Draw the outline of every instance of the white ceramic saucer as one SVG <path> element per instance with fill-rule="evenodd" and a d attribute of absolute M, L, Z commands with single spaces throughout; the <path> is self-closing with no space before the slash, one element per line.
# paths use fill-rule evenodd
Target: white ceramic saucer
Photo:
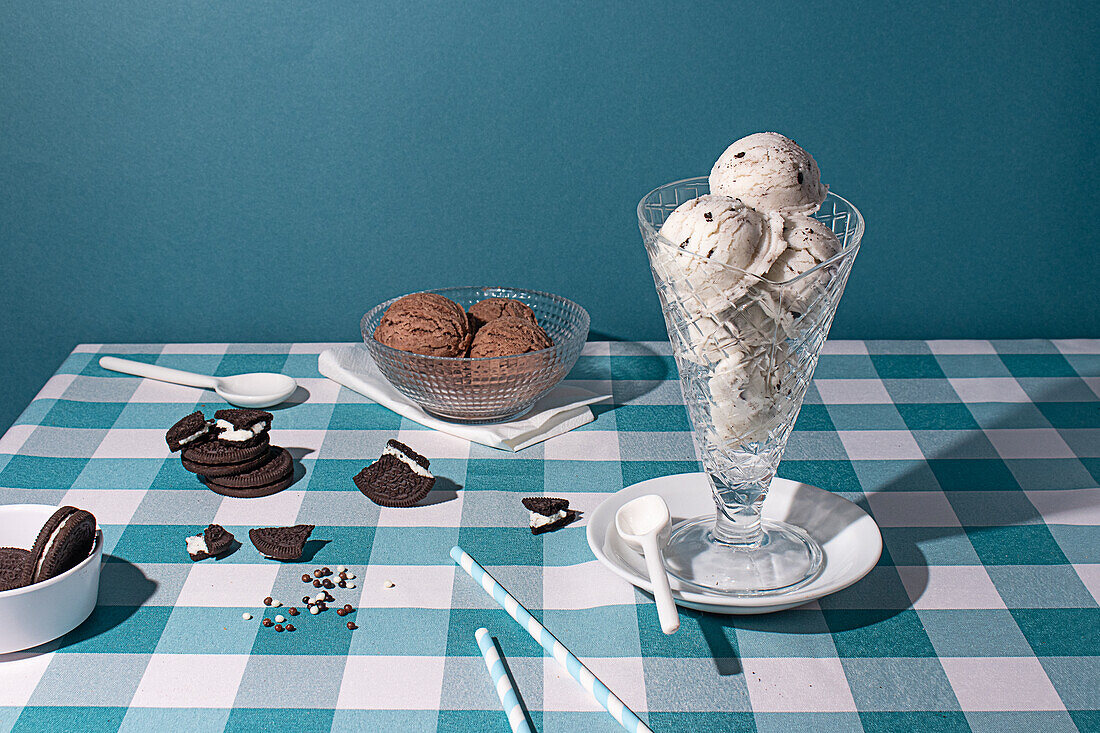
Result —
<path fill-rule="evenodd" d="M 676 604 L 700 610 L 723 614 L 759 614 L 788 609 L 846 588 L 867 574 L 879 559 L 882 547 L 881 533 L 875 521 L 859 507 L 847 500 L 816 487 L 776 477 L 773 481 L 763 507 L 762 516 L 786 521 L 803 528 L 821 544 L 824 553 L 823 570 L 812 582 L 791 591 L 766 596 L 737 598 L 686 590 L 675 578 L 669 577 Z M 658 494 L 668 503 L 674 527 L 681 520 L 715 512 L 709 482 L 703 472 L 660 477 L 637 483 L 610 496 L 588 515 L 587 542 L 598 560 L 622 578 L 648 592 L 652 590 L 642 555 L 626 546 L 617 535 L 614 518 L 618 508 L 633 499 L 646 494 Z"/>

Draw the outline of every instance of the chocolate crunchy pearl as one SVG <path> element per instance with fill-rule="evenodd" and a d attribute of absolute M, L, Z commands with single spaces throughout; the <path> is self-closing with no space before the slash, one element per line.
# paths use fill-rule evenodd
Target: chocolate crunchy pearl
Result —
<path fill-rule="evenodd" d="M 288 609 L 287 613 L 291 616 L 295 616 L 299 615 L 299 611 L 296 607 L 292 607 Z"/>
<path fill-rule="evenodd" d="M 345 580 L 347 579 L 347 575 L 346 571 L 343 571 L 339 572 L 338 576 L 341 580 Z"/>
<path fill-rule="evenodd" d="M 334 583 L 330 580 L 326 578 L 323 582 L 322 586 L 327 589 L 331 589 L 335 587 Z"/>
<path fill-rule="evenodd" d="M 273 602 L 273 598 L 269 596 L 263 600 L 264 605 L 267 606 L 271 606 Z"/>
<path fill-rule="evenodd" d="M 336 599 L 333 596 L 326 591 L 324 594 L 324 601 L 328 602 L 332 602 Z"/>
<path fill-rule="evenodd" d="M 343 606 L 344 610 L 348 612 L 352 612 L 354 609 L 350 603 L 348 603 Z"/>
<path fill-rule="evenodd" d="M 312 584 L 315 588 L 319 588 L 322 587 L 322 582 L 319 580 L 314 580 L 313 579 Z"/>
<path fill-rule="evenodd" d="M 338 608 L 336 611 L 337 615 L 342 617 L 343 616 L 347 615 L 347 611 L 343 608 Z"/>
<path fill-rule="evenodd" d="M 333 574 L 332 573 L 331 569 L 327 567 L 322 567 L 322 571 L 325 576 L 329 575 Z"/>
<path fill-rule="evenodd" d="M 319 602 L 315 604 L 315 606 L 319 611 L 323 611 L 327 609 L 327 605 L 323 602 Z"/>
<path fill-rule="evenodd" d="M 347 585 L 346 580 L 341 579 L 336 583 L 337 587 L 344 589 L 348 586 Z"/>
<path fill-rule="evenodd" d="M 275 624 L 274 628 L 276 632 L 281 632 L 285 629 L 284 628 L 281 624 Z"/>
<path fill-rule="evenodd" d="M 313 577 L 318 579 L 324 576 L 323 572 L 319 569 L 316 569 L 313 573 Z"/>
<path fill-rule="evenodd" d="M 350 621 L 346 623 L 349 630 L 356 630 L 358 627 L 354 622 Z"/>
<path fill-rule="evenodd" d="M 274 622 L 271 620 L 272 619 L 267 618 L 263 619 L 262 624 L 265 627 L 272 627 Z"/>
<path fill-rule="evenodd" d="M 302 602 L 308 605 L 310 603 L 312 599 L 308 596 L 303 596 L 302 598 Z"/>
<path fill-rule="evenodd" d="M 295 626 L 292 624 L 288 624 L 285 626 L 285 630 L 289 632 L 292 632 L 296 630 Z"/>
<path fill-rule="evenodd" d="M 303 574 L 301 577 L 302 581 L 307 583 L 311 581 L 312 580 L 309 574 Z"/>

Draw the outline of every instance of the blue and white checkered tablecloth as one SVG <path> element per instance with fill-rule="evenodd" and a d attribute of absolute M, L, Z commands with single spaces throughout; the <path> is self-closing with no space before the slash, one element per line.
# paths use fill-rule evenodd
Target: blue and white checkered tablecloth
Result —
<path fill-rule="evenodd" d="M 538 538 L 530 535 L 520 497 L 546 492 L 589 512 L 607 495 L 642 479 L 698 469 L 673 362 L 663 343 L 589 343 L 569 379 L 615 396 L 588 426 L 512 455 L 424 429 L 317 375 L 319 344 L 79 346 L 0 441 L 0 503 L 75 504 L 95 512 L 107 541 L 98 608 L 86 623 L 56 643 L 0 658 L 0 730 L 253 730 L 504 731 L 506 725 L 472 634 L 482 624 L 499 639 L 535 726 L 541 731 L 615 731 L 616 724 L 447 558 L 450 546 L 461 543 L 656 730 L 787 731 L 1087 731 L 1100 727 L 1100 341 L 834 341 L 827 344 L 779 474 L 835 491 L 870 511 L 882 528 L 885 546 L 880 564 L 860 583 L 816 603 L 773 615 L 731 617 L 684 611 L 680 633 L 663 636 L 651 601 L 595 561 L 585 543 L 584 522 Z M 289 490 L 265 499 L 234 500 L 208 492 L 165 448 L 164 430 L 185 413 L 222 406 L 213 394 L 103 371 L 95 361 L 108 353 L 211 374 L 278 370 L 299 379 L 309 394 L 304 402 L 277 411 L 272 440 L 291 449 L 305 473 Z M 394 436 L 430 457 L 439 481 L 429 507 L 384 510 L 362 497 L 350 480 Z M 303 569 L 342 564 L 355 570 L 358 588 L 336 594 L 357 608 L 355 633 L 333 612 L 298 617 L 297 632 L 278 634 L 259 625 L 265 595 L 301 605 Z M 315 523 L 313 557 L 294 565 L 263 560 L 247 542 L 248 527 Z M 246 544 L 222 561 L 189 562 L 182 539 L 212 522 L 224 525 Z"/>

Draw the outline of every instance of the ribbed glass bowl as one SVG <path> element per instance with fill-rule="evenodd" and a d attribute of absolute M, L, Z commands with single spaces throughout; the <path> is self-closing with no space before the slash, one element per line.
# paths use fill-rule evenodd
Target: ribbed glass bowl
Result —
<path fill-rule="evenodd" d="M 362 317 L 361 330 L 367 348 L 378 368 L 395 389 L 434 416 L 451 421 L 473 423 L 506 421 L 520 417 L 538 400 L 561 381 L 577 361 L 588 334 L 590 319 L 586 310 L 572 301 L 549 293 L 508 287 L 453 287 L 426 291 L 447 297 L 466 309 L 486 298 L 499 297 L 521 300 L 533 310 L 538 322 L 553 342 L 553 346 L 544 350 L 513 356 L 478 358 L 427 356 L 394 349 L 375 340 L 373 335 L 384 313 L 398 297 L 379 304 Z"/>

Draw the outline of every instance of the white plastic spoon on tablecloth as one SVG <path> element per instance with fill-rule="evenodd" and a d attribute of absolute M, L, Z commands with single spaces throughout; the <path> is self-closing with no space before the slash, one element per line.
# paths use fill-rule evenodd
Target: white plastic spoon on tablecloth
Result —
<path fill-rule="evenodd" d="M 286 400 L 297 388 L 297 382 L 289 376 L 275 373 L 251 373 L 222 377 L 202 375 L 151 364 L 108 356 L 99 359 L 100 366 L 106 369 L 165 382 L 213 390 L 226 401 L 239 407 L 258 408 L 274 406 Z"/>

